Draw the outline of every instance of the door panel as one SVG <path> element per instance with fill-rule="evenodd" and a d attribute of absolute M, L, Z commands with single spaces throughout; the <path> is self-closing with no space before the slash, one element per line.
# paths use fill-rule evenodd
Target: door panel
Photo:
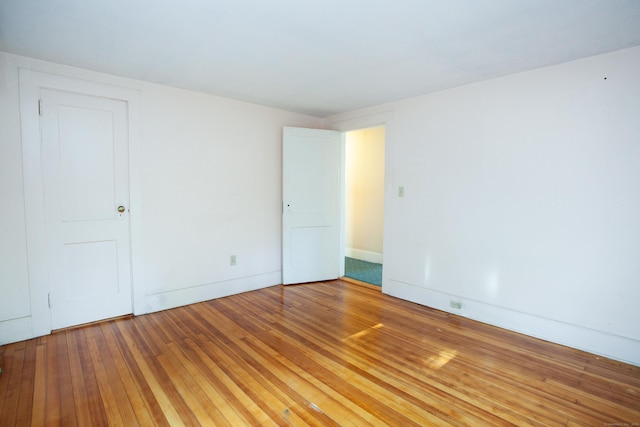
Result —
<path fill-rule="evenodd" d="M 52 328 L 57 329 L 130 313 L 132 309 L 128 204 L 129 206 L 127 104 L 123 101 L 51 90 L 41 90 L 41 101 L 43 106 L 42 125 L 42 142 L 44 190 L 49 270 Z M 124 212 L 118 212 L 118 206 L 124 206 Z"/>
<path fill-rule="evenodd" d="M 322 130 L 285 127 L 283 131 L 283 284 L 291 284 L 334 279 L 340 276 L 340 236 L 339 232 L 341 184 L 341 132 Z"/>
<path fill-rule="evenodd" d="M 113 166 L 114 154 L 113 114 L 109 111 L 98 111 L 66 106 L 59 106 L 58 117 L 62 207 L 64 221 L 81 220 L 114 219 L 115 182 Z"/>
<path fill-rule="evenodd" d="M 88 242 L 65 244 L 63 250 L 65 272 L 67 273 L 65 294 L 68 301 L 81 301 L 96 297 L 106 297 L 113 294 L 118 293 L 118 280 L 117 273 L 118 269 L 117 248 L 117 242 L 113 240 L 102 242 Z M 87 286 L 88 282 L 92 286 Z"/>

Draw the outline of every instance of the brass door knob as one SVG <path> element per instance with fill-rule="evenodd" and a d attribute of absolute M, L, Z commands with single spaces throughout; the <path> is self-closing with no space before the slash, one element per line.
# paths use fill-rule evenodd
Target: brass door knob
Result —
<path fill-rule="evenodd" d="M 117 210 L 120 213 L 126 212 L 124 211 L 126 210 L 124 206 L 123 207 L 122 205 L 118 207 Z"/>

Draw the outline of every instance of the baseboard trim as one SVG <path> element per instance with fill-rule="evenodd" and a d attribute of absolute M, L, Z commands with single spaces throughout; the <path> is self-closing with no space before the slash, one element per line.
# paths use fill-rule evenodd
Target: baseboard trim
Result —
<path fill-rule="evenodd" d="M 383 264 L 383 254 L 369 251 L 362 250 L 351 248 L 345 248 L 345 256 L 348 257 L 379 264 Z"/>
<path fill-rule="evenodd" d="M 549 319 L 447 294 L 397 281 L 390 279 L 387 283 L 383 283 L 383 293 L 443 311 L 541 339 L 634 365 L 640 367 L 640 341 L 554 320 Z M 461 309 L 452 308 L 450 304 L 452 300 L 461 304 Z"/>
<path fill-rule="evenodd" d="M 7 344 L 33 338 L 32 321 L 32 317 L 30 316 L 20 318 L 0 321 L 0 345 Z"/>
<path fill-rule="evenodd" d="M 281 271 L 272 272 L 222 281 L 191 287 L 149 295 L 145 299 L 145 313 L 149 313 L 178 307 L 200 302 L 232 295 L 276 285 L 283 283 Z"/>

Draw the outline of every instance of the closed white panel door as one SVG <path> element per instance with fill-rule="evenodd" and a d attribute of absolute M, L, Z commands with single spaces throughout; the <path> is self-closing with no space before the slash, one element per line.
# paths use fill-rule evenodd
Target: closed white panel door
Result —
<path fill-rule="evenodd" d="M 340 276 L 340 226 L 341 170 L 341 133 L 337 131 L 284 127 L 283 135 L 283 284 L 291 284 L 334 279 Z"/>
<path fill-rule="evenodd" d="M 50 302 L 53 330 L 126 314 L 132 313 L 132 300 L 129 233 L 128 133 L 127 104 L 123 101 L 51 90 L 41 90 L 42 158 L 50 288 Z"/>

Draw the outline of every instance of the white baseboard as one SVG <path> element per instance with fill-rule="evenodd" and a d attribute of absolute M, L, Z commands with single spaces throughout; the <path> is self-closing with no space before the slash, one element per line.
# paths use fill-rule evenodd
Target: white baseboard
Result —
<path fill-rule="evenodd" d="M 281 270 L 248 277 L 244 277 L 177 290 L 150 295 L 143 298 L 145 302 L 142 310 L 135 315 L 154 312 L 236 294 L 281 284 L 282 280 Z M 32 317 L 28 316 L 22 318 L 0 321 L 0 345 L 26 340 L 35 337 L 33 330 Z"/>
<path fill-rule="evenodd" d="M 28 339 L 33 338 L 32 321 L 31 315 L 20 318 L 2 321 L 0 323 L 0 345 L 21 341 Z"/>
<path fill-rule="evenodd" d="M 472 300 L 468 300 L 463 298 L 400 282 L 392 279 L 382 285 L 383 293 L 440 310 L 527 335 L 634 365 L 640 366 L 640 341 L 595 330 L 528 314 Z M 460 309 L 452 308 L 450 304 L 451 300 L 462 304 Z"/>
<path fill-rule="evenodd" d="M 351 248 L 345 248 L 345 256 L 348 257 L 370 262 L 374 263 L 383 264 L 383 254 L 369 251 L 362 250 Z"/>
<path fill-rule="evenodd" d="M 144 312 L 149 313 L 191 304 L 263 288 L 280 284 L 282 283 L 282 275 L 281 271 L 276 271 L 247 277 L 238 278 L 171 291 L 146 296 L 145 303 Z"/>

